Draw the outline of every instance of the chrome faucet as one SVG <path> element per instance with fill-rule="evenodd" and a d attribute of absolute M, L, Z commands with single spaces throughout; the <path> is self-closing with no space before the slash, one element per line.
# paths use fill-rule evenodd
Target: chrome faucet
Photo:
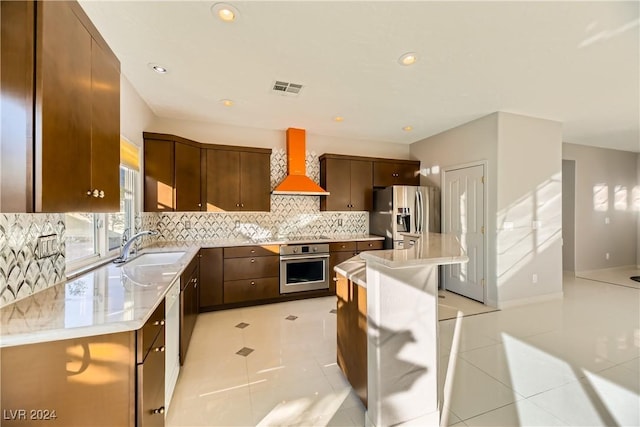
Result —
<path fill-rule="evenodd" d="M 128 259 L 130 255 L 131 245 L 139 238 L 146 235 L 158 235 L 159 233 L 158 231 L 148 230 L 144 230 L 135 234 L 124 243 L 122 247 L 120 256 L 116 258 L 113 262 L 117 264 L 125 263 Z"/>

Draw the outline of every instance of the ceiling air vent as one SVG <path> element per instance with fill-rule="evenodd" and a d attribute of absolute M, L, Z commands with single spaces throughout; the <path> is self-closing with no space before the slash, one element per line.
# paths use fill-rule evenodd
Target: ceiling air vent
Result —
<path fill-rule="evenodd" d="M 295 96 L 299 95 L 304 85 L 299 84 L 281 81 L 275 81 L 272 88 L 273 92 L 281 95 L 290 96 Z"/>

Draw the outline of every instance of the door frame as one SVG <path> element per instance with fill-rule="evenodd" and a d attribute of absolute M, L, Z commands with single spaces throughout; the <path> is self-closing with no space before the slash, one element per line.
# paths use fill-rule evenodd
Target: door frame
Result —
<path fill-rule="evenodd" d="M 483 304 L 487 305 L 488 297 L 488 290 L 489 282 L 488 278 L 489 266 L 488 238 L 489 234 L 488 219 L 488 200 L 489 193 L 487 184 L 492 179 L 489 175 L 488 160 L 480 160 L 470 162 L 442 167 L 441 180 L 441 231 L 446 229 L 447 221 L 445 214 L 445 209 L 447 201 L 446 187 L 445 185 L 447 172 L 479 166 L 483 167 L 484 176 L 483 195 L 484 200 L 483 213 L 483 224 L 485 232 L 483 240 L 484 260 L 484 275 L 483 298 Z M 444 290 L 446 290 L 446 283 L 443 273 L 442 281 Z"/>

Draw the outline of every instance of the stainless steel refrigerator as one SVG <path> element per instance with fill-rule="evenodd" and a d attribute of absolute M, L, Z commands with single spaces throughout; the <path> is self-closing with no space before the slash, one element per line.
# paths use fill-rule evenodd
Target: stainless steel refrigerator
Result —
<path fill-rule="evenodd" d="M 415 186 L 392 186 L 382 189 L 375 189 L 373 195 L 373 210 L 370 214 L 370 233 L 385 237 L 384 249 L 402 248 L 406 235 L 413 236 L 419 236 L 428 232 L 440 232 L 440 191 L 437 187 Z"/>

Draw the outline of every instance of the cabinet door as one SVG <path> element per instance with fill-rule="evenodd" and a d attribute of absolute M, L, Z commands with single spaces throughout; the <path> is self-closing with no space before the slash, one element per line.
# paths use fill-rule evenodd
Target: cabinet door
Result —
<path fill-rule="evenodd" d="M 159 335 L 145 359 L 144 363 L 137 365 L 137 421 L 136 425 L 140 427 L 157 426 L 164 426 L 164 403 L 165 369 L 164 332 Z"/>
<path fill-rule="evenodd" d="M 177 142 L 175 142 L 175 211 L 201 211 L 201 149 L 197 147 Z"/>
<path fill-rule="evenodd" d="M 270 154 L 247 152 L 240 152 L 240 191 L 241 195 L 240 200 L 242 211 L 270 211 Z"/>
<path fill-rule="evenodd" d="M 420 165 L 418 161 L 414 164 L 406 163 L 402 163 L 398 165 L 397 170 L 397 174 L 396 179 L 397 185 L 420 185 L 420 177 L 419 173 Z"/>
<path fill-rule="evenodd" d="M 99 191 L 102 196 L 91 198 L 92 211 L 99 212 L 115 212 L 120 210 L 119 166 L 120 162 L 120 77 L 119 66 L 114 65 L 114 59 L 110 52 L 106 52 L 100 48 L 96 41 L 92 40 L 91 58 L 92 62 L 92 78 L 91 83 L 92 95 L 91 99 L 92 103 L 91 164 L 91 188 Z"/>
<path fill-rule="evenodd" d="M 197 285 L 197 277 L 192 275 L 181 293 L 180 300 L 181 305 L 180 328 L 180 364 L 183 365 L 185 361 L 186 356 L 195 324 L 196 318 L 198 312 Z"/>
<path fill-rule="evenodd" d="M 144 144 L 144 172 L 145 176 L 144 187 L 144 211 L 150 212 L 165 211 L 174 211 L 174 145 L 173 141 L 145 139 Z"/>
<path fill-rule="evenodd" d="M 279 277 L 279 256 L 266 256 L 264 257 L 242 258 L 230 258 L 224 259 L 224 277 L 225 281 L 236 280 L 271 277 Z"/>
<path fill-rule="evenodd" d="M 35 109 L 36 147 L 35 170 L 36 176 L 35 191 L 36 211 L 51 212 L 91 211 L 91 198 L 86 193 L 91 190 L 91 122 L 92 106 L 91 99 L 92 37 L 80 22 L 66 2 L 38 2 L 37 7 L 37 31 L 39 35 L 36 48 L 36 92 Z"/>
<path fill-rule="evenodd" d="M 336 293 L 336 282 L 339 275 L 334 271 L 334 267 L 339 264 L 355 256 L 356 252 L 354 248 L 354 251 L 344 252 L 346 251 L 334 252 L 330 252 L 330 275 L 329 273 L 331 279 L 329 285 L 329 289 L 332 293 Z"/>
<path fill-rule="evenodd" d="M 360 161 L 352 160 L 350 166 L 350 171 L 351 185 L 350 190 L 351 198 L 350 209 L 356 211 L 370 211 L 372 208 L 373 177 L 372 166 L 372 161 Z"/>
<path fill-rule="evenodd" d="M 328 196 L 321 196 L 321 210 L 326 211 L 345 211 L 350 210 L 351 200 L 351 193 L 350 182 L 351 178 L 350 165 L 351 160 L 345 159 L 341 159 L 327 158 L 322 161 L 321 168 L 321 185 L 331 194 Z"/>
<path fill-rule="evenodd" d="M 377 161 L 373 163 L 373 187 L 385 187 L 394 185 L 396 182 L 396 163 Z"/>
<path fill-rule="evenodd" d="M 17 2 L 1 1 L 0 6 L 0 117 L 0 146 L 2 150 L 0 157 L 0 212 L 33 212 L 32 181 L 33 145 L 33 125 L 34 43 L 35 8 L 32 2 Z"/>
<path fill-rule="evenodd" d="M 212 212 L 219 211 L 236 211 L 240 210 L 240 155 L 238 151 L 231 151 L 206 149 L 206 211 Z"/>
<path fill-rule="evenodd" d="M 200 280 L 199 293 L 200 299 L 199 308 L 219 305 L 223 303 L 223 248 L 204 248 L 200 250 Z"/>

